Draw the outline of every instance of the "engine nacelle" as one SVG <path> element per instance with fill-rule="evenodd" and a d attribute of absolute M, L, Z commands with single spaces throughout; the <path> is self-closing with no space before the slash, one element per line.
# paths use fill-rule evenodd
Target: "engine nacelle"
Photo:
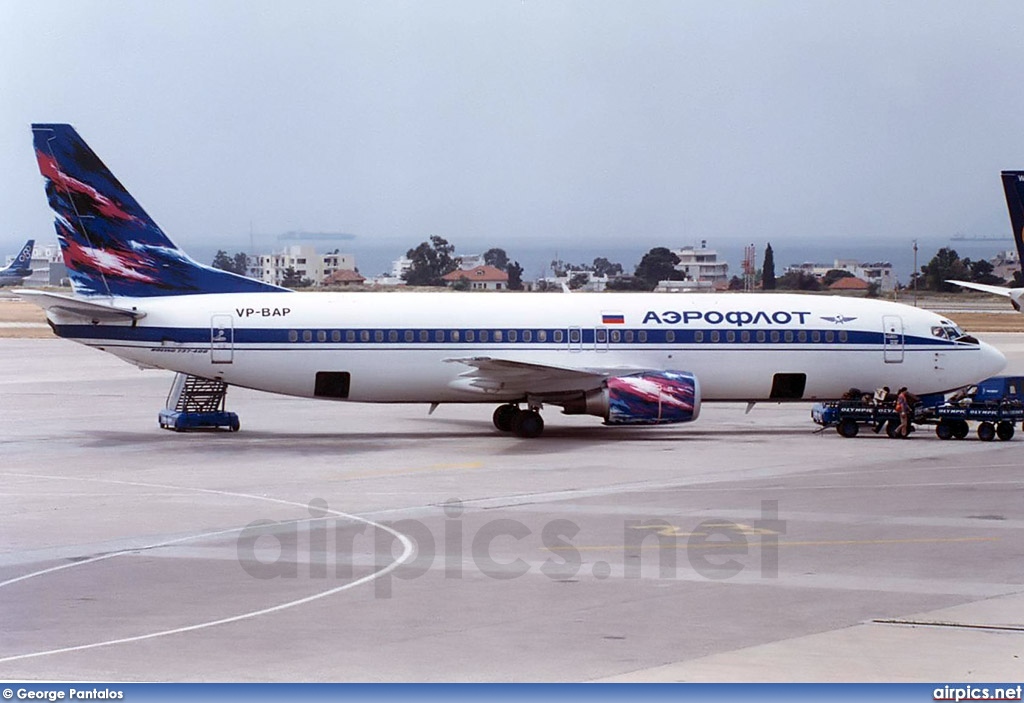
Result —
<path fill-rule="evenodd" d="M 583 412 L 601 417 L 610 425 L 647 425 L 691 422 L 698 419 L 701 399 L 698 380 L 691 372 L 664 371 L 609 378 L 602 388 L 586 393 L 584 407 L 571 409 L 566 408 L 566 412 Z"/>

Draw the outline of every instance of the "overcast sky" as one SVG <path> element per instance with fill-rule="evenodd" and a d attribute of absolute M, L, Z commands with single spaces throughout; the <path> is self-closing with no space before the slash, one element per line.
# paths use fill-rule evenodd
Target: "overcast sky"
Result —
<path fill-rule="evenodd" d="M 1010 232 L 998 175 L 1000 169 L 1024 167 L 1024 1 L 764 2 L 560 2 L 529 0 L 486 2 L 129 2 L 0 2 L 0 254 L 12 253 L 28 236 L 51 242 L 54 232 L 31 148 L 30 122 L 71 122 L 175 242 L 203 259 L 212 248 L 248 249 L 250 225 L 261 235 L 297 230 L 356 234 L 342 250 L 404 250 L 437 233 L 467 253 L 501 245 L 516 259 L 528 252 L 619 252 L 710 241 L 738 266 L 742 244 L 771 242 L 786 264 L 814 239 L 836 242 L 837 253 L 871 258 L 872 247 L 907 247 L 915 237 L 930 255 L 957 233 L 989 237 Z"/>

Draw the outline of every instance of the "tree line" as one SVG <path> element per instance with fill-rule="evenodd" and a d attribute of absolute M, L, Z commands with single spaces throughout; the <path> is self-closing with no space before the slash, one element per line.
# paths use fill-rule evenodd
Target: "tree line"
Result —
<path fill-rule="evenodd" d="M 591 274 L 608 278 L 607 289 L 622 291 L 651 291 L 663 280 L 679 280 L 679 257 L 666 247 L 655 247 L 646 252 L 631 274 L 626 274 L 623 266 L 604 257 L 596 257 L 590 265 L 569 263 L 558 259 L 549 262 L 555 277 L 567 278 L 570 289 L 577 289 L 588 283 Z M 921 291 L 954 292 L 962 289 L 946 281 L 959 280 L 996 285 L 1006 282 L 994 274 L 994 266 L 986 259 L 961 258 L 953 248 L 942 247 L 930 261 L 913 274 L 907 288 L 915 286 Z M 454 255 L 455 247 L 442 237 L 435 235 L 405 253 L 411 264 L 402 277 L 409 286 L 442 287 L 447 285 L 444 276 L 458 269 L 462 261 Z M 820 278 L 799 270 L 792 270 L 776 276 L 773 247 L 767 243 L 762 265 L 756 276 L 762 290 L 784 290 L 815 291 L 828 289 L 837 279 L 854 276 L 848 271 L 833 269 Z M 495 246 L 483 254 L 484 263 L 507 273 L 509 290 L 523 290 L 523 268 L 518 261 L 512 261 L 504 249 Z M 248 274 L 248 256 L 242 252 L 231 255 L 219 249 L 212 262 L 214 267 L 242 275 Z M 313 284 L 292 269 L 288 269 L 282 282 L 287 287 L 304 287 Z M 729 282 L 729 290 L 742 290 L 744 286 L 741 277 L 733 276 Z M 1012 286 L 1024 286 L 1020 270 L 1014 272 Z M 468 289 L 468 278 L 453 283 L 455 289 Z M 876 286 L 868 295 L 878 294 Z"/>

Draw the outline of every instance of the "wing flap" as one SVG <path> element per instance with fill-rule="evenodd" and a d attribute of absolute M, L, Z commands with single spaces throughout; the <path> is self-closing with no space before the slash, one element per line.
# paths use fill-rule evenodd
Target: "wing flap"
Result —
<path fill-rule="evenodd" d="M 640 373 L 650 369 L 634 367 L 591 367 L 575 368 L 491 357 L 446 358 L 445 362 L 463 364 L 470 368 L 451 384 L 455 388 L 483 393 L 520 392 L 541 395 L 548 393 L 560 393 L 571 389 L 586 390 L 598 387 L 609 377 Z"/>

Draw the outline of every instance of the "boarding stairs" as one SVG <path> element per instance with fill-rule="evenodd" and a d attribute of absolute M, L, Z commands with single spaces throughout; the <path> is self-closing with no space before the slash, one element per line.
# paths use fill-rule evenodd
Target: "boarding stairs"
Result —
<path fill-rule="evenodd" d="M 181 431 L 222 428 L 235 432 L 240 428 L 237 414 L 225 411 L 225 406 L 228 384 L 222 381 L 203 378 L 178 372 L 173 380 L 164 409 L 159 414 L 158 422 L 162 428 Z"/>

